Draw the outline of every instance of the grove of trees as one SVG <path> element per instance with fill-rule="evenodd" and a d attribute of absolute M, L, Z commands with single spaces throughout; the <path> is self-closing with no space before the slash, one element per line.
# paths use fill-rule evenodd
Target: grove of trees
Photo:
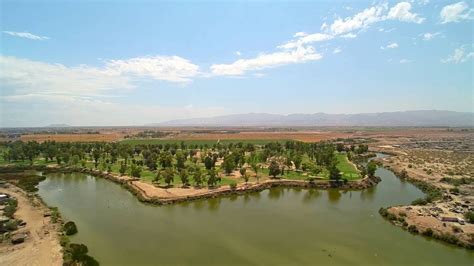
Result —
<path fill-rule="evenodd" d="M 249 143 L 216 143 L 212 145 L 204 144 L 169 143 L 165 144 L 147 144 L 133 145 L 121 143 L 112 143 L 100 142 L 94 143 L 45 141 L 41 143 L 33 141 L 26 142 L 16 141 L 1 144 L 0 148 L 2 160 L 8 163 L 30 165 L 35 162 L 44 164 L 55 163 L 60 165 L 91 168 L 141 178 L 145 175 L 151 175 L 152 181 L 158 183 L 163 182 L 170 186 L 178 179 L 185 188 L 193 183 L 199 187 L 205 184 L 211 187 L 217 186 L 222 180 L 221 174 L 228 175 L 238 170 L 246 183 L 253 176 L 258 182 L 263 172 L 268 172 L 269 176 L 276 178 L 281 175 L 288 175 L 292 172 L 299 173 L 305 172 L 311 175 L 317 175 L 325 172 L 330 180 L 341 180 L 341 174 L 337 166 L 338 160 L 336 154 L 340 152 L 355 154 L 367 152 L 367 145 L 349 146 L 329 142 L 305 143 L 296 141 L 276 142 L 271 142 L 264 145 L 257 145 Z M 375 170 L 370 163 L 367 167 L 367 175 L 373 175 Z"/>

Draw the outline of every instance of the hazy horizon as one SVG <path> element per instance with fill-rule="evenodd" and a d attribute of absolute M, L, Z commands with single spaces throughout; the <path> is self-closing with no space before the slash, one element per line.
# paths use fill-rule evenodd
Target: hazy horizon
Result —
<path fill-rule="evenodd" d="M 457 115 L 468 114 L 472 114 L 470 121 L 465 124 L 454 125 L 449 121 L 443 121 L 448 124 L 419 124 L 420 127 L 437 127 L 441 126 L 450 127 L 474 127 L 474 112 L 461 112 L 446 110 L 403 110 L 405 111 L 384 112 L 362 113 L 327 113 L 323 112 L 311 113 L 292 113 L 286 114 L 264 113 L 257 113 L 253 112 L 249 113 L 244 113 L 220 115 L 216 115 L 201 117 L 178 119 L 173 119 L 161 121 L 152 121 L 141 124 L 103 124 L 99 125 L 81 124 L 71 124 L 66 121 L 62 122 L 46 124 L 42 124 L 27 126 L 9 127 L 0 126 L 0 128 L 36 128 L 59 127 L 157 127 L 171 127 L 176 126 L 172 123 L 178 122 L 178 126 L 187 127 L 199 127 L 206 126 L 205 124 L 198 126 L 193 123 L 187 124 L 189 121 L 202 120 L 202 122 L 207 120 L 216 118 L 239 117 L 264 115 L 277 116 L 281 116 L 287 118 L 291 116 L 311 116 L 318 115 L 337 116 L 368 115 L 370 116 L 383 114 L 396 115 L 402 115 L 408 113 L 427 113 L 433 115 L 436 113 L 452 113 Z M 357 125 L 345 124 L 338 124 L 336 119 L 332 125 L 324 124 L 319 124 L 296 125 L 289 123 L 283 123 L 279 126 L 286 127 L 324 127 L 328 126 L 343 127 L 357 127 Z M 370 127 L 387 126 L 380 123 L 379 124 L 365 125 L 360 125 L 364 127 Z M 418 126 L 408 124 L 403 124 L 393 125 L 396 127 L 407 127 Z M 226 124 L 221 125 L 217 124 L 210 125 L 210 127 L 230 127 Z M 235 125 L 241 127 L 259 127 L 256 125 Z M 425 115 L 425 117 L 419 117 L 420 121 L 430 118 Z M 264 127 L 277 126 L 269 124 Z M 180 124 L 181 121 L 186 124 Z"/>
<path fill-rule="evenodd" d="M 24 127 L 63 123 L 74 125 L 102 126 L 115 125 L 140 125 L 171 120 L 248 113 L 292 114 L 297 113 L 367 113 L 412 110 L 449 110 L 461 112 L 474 112 L 474 101 L 472 77 L 474 56 L 472 38 L 473 5 L 468 1 L 323 1 L 290 3 L 228 3 L 186 2 L 174 3 L 130 2 L 95 2 L 1 1 L 0 66 L 0 127 Z"/>

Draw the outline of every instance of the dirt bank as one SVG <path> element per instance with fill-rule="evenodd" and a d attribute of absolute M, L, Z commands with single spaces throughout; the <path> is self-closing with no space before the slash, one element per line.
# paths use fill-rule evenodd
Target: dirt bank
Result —
<path fill-rule="evenodd" d="M 57 225 L 51 222 L 50 217 L 44 217 L 45 212 L 46 214 L 50 210 L 42 204 L 39 200 L 33 197 L 29 197 L 20 189 L 10 185 L 8 188 L 0 188 L 0 193 L 7 193 L 17 199 L 18 203 L 17 210 L 13 216 L 17 219 L 21 219 L 27 224 L 23 227 L 18 229 L 15 233 L 26 233 L 28 236 L 23 243 L 14 245 L 9 242 L 0 244 L 0 265 L 62 265 L 63 261 L 61 252 L 62 248 L 59 243 L 59 238 L 57 232 Z"/>

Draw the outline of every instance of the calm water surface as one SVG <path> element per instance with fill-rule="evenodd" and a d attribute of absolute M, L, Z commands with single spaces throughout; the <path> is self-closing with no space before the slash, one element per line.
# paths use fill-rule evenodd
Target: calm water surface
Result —
<path fill-rule="evenodd" d="M 250 264 L 255 265 L 325 265 L 329 264 L 346 265 L 474 265 L 474 252 L 451 246 L 419 236 L 410 234 L 384 220 L 378 214 L 378 208 L 407 203 L 424 195 L 417 188 L 396 178 L 390 171 L 379 167 L 376 174 L 382 177 L 382 182 L 373 188 L 362 191 L 326 191 L 277 188 L 247 195 L 198 201 L 169 206 L 152 206 L 141 203 L 130 193 L 115 183 L 83 174 L 49 174 L 47 179 L 39 184 L 39 193 L 48 205 L 58 207 L 64 218 L 76 222 L 79 232 L 71 241 L 86 244 L 94 257 L 103 265 L 199 264 L 208 265 Z"/>

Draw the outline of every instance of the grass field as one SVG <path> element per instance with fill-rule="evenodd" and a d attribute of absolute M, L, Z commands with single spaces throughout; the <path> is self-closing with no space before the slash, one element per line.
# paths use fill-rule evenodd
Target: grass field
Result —
<path fill-rule="evenodd" d="M 338 160 L 337 168 L 343 173 L 341 177 L 346 178 L 349 180 L 359 179 L 360 175 L 358 171 L 354 165 L 348 160 L 347 155 L 343 153 L 340 153 L 336 155 Z"/>

